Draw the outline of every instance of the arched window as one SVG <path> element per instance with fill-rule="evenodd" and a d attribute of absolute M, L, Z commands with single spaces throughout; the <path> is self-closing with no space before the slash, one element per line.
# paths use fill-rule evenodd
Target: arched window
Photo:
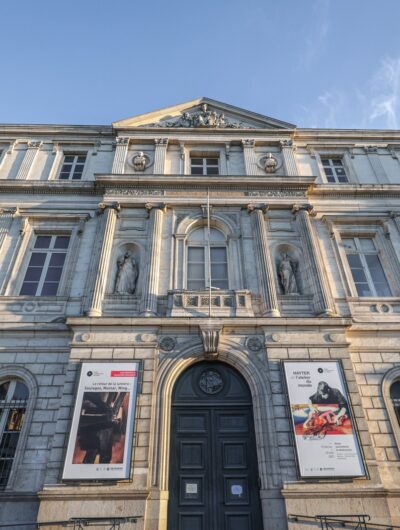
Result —
<path fill-rule="evenodd" d="M 16 453 L 17 446 L 24 420 L 29 396 L 29 392 L 27 386 L 20 380 L 13 379 L 0 382 L 0 491 L 6 488 Z"/>
<path fill-rule="evenodd" d="M 395 414 L 398 422 L 398 426 L 400 427 L 400 380 L 397 380 L 391 384 L 390 389 L 390 398 L 391 398 Z"/>
<path fill-rule="evenodd" d="M 196 229 L 189 234 L 187 245 L 187 289 L 192 290 L 202 290 L 209 287 L 209 270 L 211 274 L 211 286 L 220 289 L 229 289 L 227 255 L 226 240 L 224 234 L 215 228 L 210 228 L 210 252 L 208 252 L 208 230 L 205 226 Z"/>

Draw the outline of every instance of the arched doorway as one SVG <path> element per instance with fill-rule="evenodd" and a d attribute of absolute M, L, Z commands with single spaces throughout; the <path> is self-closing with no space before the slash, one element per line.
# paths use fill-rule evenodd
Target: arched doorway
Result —
<path fill-rule="evenodd" d="M 179 378 L 174 389 L 172 403 L 168 525 L 168 530 L 262 530 L 262 518 L 259 494 L 259 484 L 257 458 L 253 420 L 252 400 L 249 388 L 245 380 L 234 368 L 219 362 L 200 362 L 187 369 Z"/>

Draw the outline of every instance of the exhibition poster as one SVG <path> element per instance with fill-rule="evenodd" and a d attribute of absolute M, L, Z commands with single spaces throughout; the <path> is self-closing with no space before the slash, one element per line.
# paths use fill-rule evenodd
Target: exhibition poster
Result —
<path fill-rule="evenodd" d="M 63 474 L 63 479 L 77 480 L 103 480 L 128 479 L 130 475 L 130 470 L 136 399 L 138 382 L 139 363 L 83 363 L 80 377 Z"/>
<path fill-rule="evenodd" d="M 284 361 L 284 368 L 289 400 L 300 474 L 301 478 L 328 478 L 365 476 L 365 469 L 352 414 L 350 408 L 349 399 L 339 361 L 324 361 L 298 362 Z"/>

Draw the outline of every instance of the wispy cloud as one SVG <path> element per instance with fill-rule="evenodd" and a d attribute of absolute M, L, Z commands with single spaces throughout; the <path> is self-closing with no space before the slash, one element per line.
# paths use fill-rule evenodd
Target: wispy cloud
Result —
<path fill-rule="evenodd" d="M 385 127 L 392 129 L 399 129 L 400 103 L 400 58 L 387 58 L 382 61 L 380 68 L 372 78 L 369 85 L 369 90 L 370 94 L 367 121 L 373 126 L 377 121 L 381 121 Z"/>
<path fill-rule="evenodd" d="M 299 62 L 299 67 L 307 69 L 311 68 L 324 51 L 329 29 L 329 14 L 330 0 L 316 0 L 312 12 L 310 19 L 312 22 L 312 27 L 307 27 L 308 35 L 305 41 L 305 45 L 301 52 L 301 56 Z"/>
<path fill-rule="evenodd" d="M 301 107 L 301 113 L 305 120 L 306 121 L 301 120 L 303 126 L 314 128 L 332 128 L 343 127 L 343 123 L 340 125 L 341 118 L 344 112 L 347 102 L 346 94 L 343 92 L 336 89 L 332 89 L 324 92 L 318 96 L 316 101 L 312 108 L 304 106 Z"/>

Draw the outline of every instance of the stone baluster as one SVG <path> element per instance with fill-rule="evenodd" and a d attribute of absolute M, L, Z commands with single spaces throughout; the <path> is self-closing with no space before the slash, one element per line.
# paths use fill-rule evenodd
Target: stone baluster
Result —
<path fill-rule="evenodd" d="M 268 235 L 265 222 L 264 211 L 260 208 L 249 205 L 248 207 L 254 232 L 254 237 L 256 249 L 256 254 L 258 262 L 258 268 L 259 282 L 262 301 L 262 316 L 280 316 L 273 266 L 268 241 Z"/>
<path fill-rule="evenodd" d="M 310 279 L 313 285 L 315 309 L 318 315 L 325 316 L 334 316 L 336 313 L 334 301 L 330 289 L 323 262 L 321 253 L 316 235 L 310 217 L 312 214 L 312 208 L 308 206 L 302 208 L 294 204 L 293 212 L 296 216 L 298 226 L 302 239 L 305 259 L 309 266 Z"/>
<path fill-rule="evenodd" d="M 121 209 L 118 203 L 115 203 L 111 205 L 100 205 L 102 211 L 102 222 L 103 226 L 101 231 L 102 237 L 102 245 L 97 269 L 96 273 L 95 284 L 88 312 L 88 316 L 93 317 L 101 316 L 102 312 L 102 302 L 105 292 L 107 281 L 112 247 L 118 211 Z"/>
<path fill-rule="evenodd" d="M 386 184 L 390 182 L 381 161 L 377 146 L 367 146 L 365 150 L 372 167 L 377 180 L 381 184 Z"/>
<path fill-rule="evenodd" d="M 280 142 L 286 175 L 298 175 L 298 171 L 294 153 L 295 149 L 291 140 L 282 140 Z"/>
<path fill-rule="evenodd" d="M 242 139 L 243 152 L 245 167 L 246 175 L 257 175 L 257 163 L 254 149 L 255 147 L 255 139 Z"/>
<path fill-rule="evenodd" d="M 150 213 L 150 225 L 148 235 L 148 258 L 144 284 L 144 288 L 141 306 L 141 315 L 149 317 L 157 315 L 158 292 L 161 257 L 163 218 L 164 207 L 146 204 L 146 208 Z"/>
<path fill-rule="evenodd" d="M 154 174 L 160 175 L 165 173 L 165 164 L 166 154 L 168 143 L 168 138 L 157 138 L 154 140 L 155 144 L 154 167 Z"/>
<path fill-rule="evenodd" d="M 29 141 L 27 144 L 27 149 L 25 155 L 23 159 L 20 167 L 16 176 L 16 180 L 23 180 L 27 179 L 34 162 L 36 156 L 39 150 L 41 145 L 41 141 Z"/>
<path fill-rule="evenodd" d="M 112 169 L 112 174 L 123 174 L 124 172 L 125 163 L 128 151 L 129 143 L 130 138 L 126 137 L 116 137 L 116 145 L 114 159 Z"/>

